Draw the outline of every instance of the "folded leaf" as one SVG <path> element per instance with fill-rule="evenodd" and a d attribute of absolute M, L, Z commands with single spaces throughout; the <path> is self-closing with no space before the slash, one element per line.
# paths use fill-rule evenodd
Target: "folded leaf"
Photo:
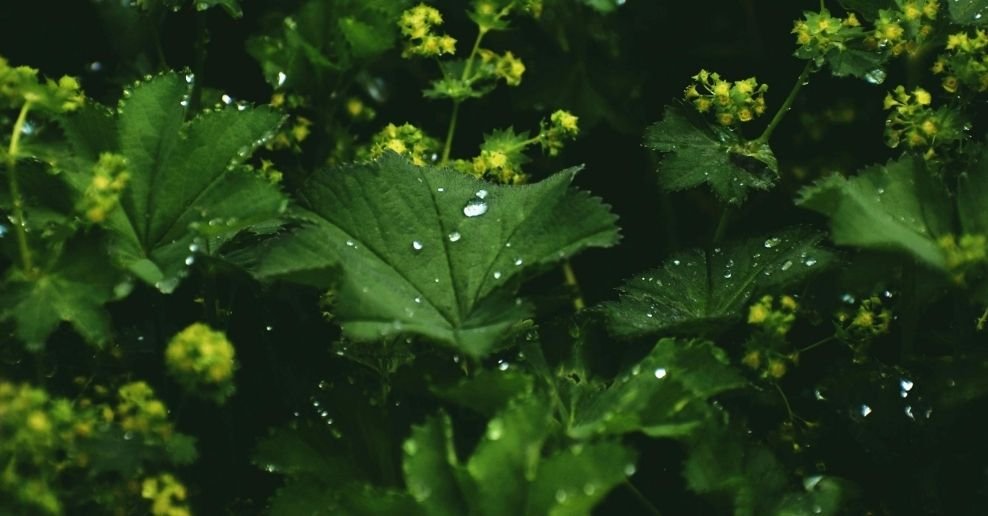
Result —
<path fill-rule="evenodd" d="M 832 175 L 803 190 L 797 204 L 826 215 L 830 219 L 833 242 L 842 245 L 849 245 L 871 249 L 907 252 L 926 264 L 939 269 L 945 269 L 944 255 L 937 243 L 937 238 L 951 232 L 952 210 L 942 184 L 923 165 L 917 158 L 906 156 L 885 165 L 873 166 L 850 178 Z"/>
<path fill-rule="evenodd" d="M 577 170 L 571 169 L 533 185 L 508 187 L 491 185 L 450 170 L 414 166 L 391 153 L 377 162 L 335 169 L 316 174 L 300 189 L 301 202 L 311 213 L 311 224 L 251 251 L 231 258 L 246 264 L 259 279 L 305 278 L 314 284 L 329 284 L 330 278 L 319 278 L 318 272 L 341 268 L 335 315 L 351 338 L 367 340 L 404 332 L 420 334 L 478 357 L 488 352 L 507 329 L 530 315 L 529 307 L 514 297 L 524 273 L 558 262 L 584 248 L 612 246 L 619 238 L 614 215 L 597 199 L 568 186 Z"/>
<path fill-rule="evenodd" d="M 630 279 L 620 288 L 621 296 L 618 301 L 605 303 L 602 308 L 612 334 L 625 337 L 664 333 L 710 332 L 739 315 L 751 297 L 770 288 L 793 284 L 808 275 L 822 270 L 832 259 L 832 253 L 817 247 L 823 235 L 797 227 L 774 235 L 752 238 L 708 252 L 696 249 L 674 255 L 659 267 Z"/>

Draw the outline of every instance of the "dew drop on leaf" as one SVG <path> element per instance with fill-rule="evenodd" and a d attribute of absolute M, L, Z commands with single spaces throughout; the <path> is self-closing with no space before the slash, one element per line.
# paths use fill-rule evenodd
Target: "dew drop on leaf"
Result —
<path fill-rule="evenodd" d="M 775 237 L 767 239 L 764 243 L 764 247 L 767 248 L 773 248 L 780 244 L 781 243 L 781 239 Z"/>
<path fill-rule="evenodd" d="M 463 209 L 464 215 L 468 217 L 477 217 L 486 213 L 488 209 L 488 204 L 481 199 L 474 198 L 467 202 Z"/>
<path fill-rule="evenodd" d="M 449 232 L 448 238 L 450 242 L 456 242 L 460 240 L 461 239 L 461 235 L 458 231 L 454 231 L 450 233 Z"/>
<path fill-rule="evenodd" d="M 667 375 L 667 370 L 664 368 L 656 368 L 654 372 L 654 376 L 658 379 L 662 379 L 666 377 Z"/>
<path fill-rule="evenodd" d="M 424 246 L 423 246 L 422 242 L 421 242 L 417 240 L 413 240 L 411 244 L 413 250 L 417 252 L 422 250 Z"/>

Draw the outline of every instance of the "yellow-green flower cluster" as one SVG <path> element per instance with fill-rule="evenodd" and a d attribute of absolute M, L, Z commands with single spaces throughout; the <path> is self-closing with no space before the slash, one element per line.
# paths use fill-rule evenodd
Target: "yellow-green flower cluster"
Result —
<path fill-rule="evenodd" d="M 545 153 L 550 156 L 556 156 L 562 149 L 567 141 L 575 139 L 579 132 L 578 117 L 565 110 L 558 110 L 551 114 L 547 123 L 544 119 L 541 125 L 541 129 L 538 140 Z"/>
<path fill-rule="evenodd" d="M 0 382 L 0 462 L 5 466 L 0 475 L 0 496 L 20 505 L 46 514 L 57 514 L 61 512 L 61 504 L 47 477 L 53 475 L 58 461 L 56 457 L 58 451 L 65 448 L 64 438 L 72 436 L 65 432 L 73 420 L 71 405 L 63 400 L 52 402 L 45 391 L 25 385 Z"/>
<path fill-rule="evenodd" d="M 786 295 L 780 296 L 777 301 L 773 296 L 765 295 L 749 307 L 748 323 L 760 329 L 746 344 L 747 351 L 742 358 L 742 363 L 754 370 L 760 370 L 763 378 L 781 379 L 787 373 L 789 364 L 798 362 L 798 354 L 792 353 L 787 354 L 783 352 L 788 346 L 785 338 L 795 322 L 798 303 L 793 297 Z"/>
<path fill-rule="evenodd" d="M 406 123 L 400 126 L 389 124 L 372 138 L 368 153 L 370 159 L 377 159 L 389 151 L 405 156 L 414 164 L 423 167 L 426 163 L 434 161 L 434 156 L 439 146 L 437 141 L 427 135 L 420 129 L 410 124 Z"/>
<path fill-rule="evenodd" d="M 442 55 L 455 53 L 456 39 L 446 34 L 437 34 L 432 31 L 443 23 L 442 15 L 437 9 L 424 4 L 420 4 L 403 12 L 398 23 L 401 32 L 407 40 L 403 56 L 407 57 L 412 56 L 434 57 Z"/>
<path fill-rule="evenodd" d="M 973 35 L 963 32 L 948 35 L 945 54 L 938 57 L 933 66 L 932 71 L 939 75 L 944 75 L 942 85 L 945 90 L 951 93 L 955 93 L 960 85 L 974 91 L 981 92 L 988 91 L 988 33 L 982 29 L 977 29 Z"/>
<path fill-rule="evenodd" d="M 63 76 L 57 81 L 50 79 L 40 80 L 36 69 L 25 66 L 11 67 L 5 58 L 0 57 L 0 102 L 0 106 L 12 106 L 19 107 L 27 103 L 39 108 L 55 113 L 70 112 L 84 105 L 85 97 L 80 90 L 80 86 L 77 80 L 70 76 Z"/>
<path fill-rule="evenodd" d="M 684 95 L 686 100 L 692 102 L 698 111 L 702 113 L 713 112 L 718 123 L 724 126 L 731 126 L 741 122 L 747 122 L 764 113 L 766 109 L 764 95 L 768 88 L 766 84 L 758 84 L 754 77 L 732 82 L 721 79 L 719 74 L 702 70 L 692 77 L 697 83 L 686 88 Z"/>
<path fill-rule="evenodd" d="M 875 337 L 889 332 L 892 319 L 891 311 L 884 306 L 880 297 L 872 296 L 861 302 L 856 311 L 839 311 L 836 316 L 840 336 L 845 340 L 866 342 Z"/>
<path fill-rule="evenodd" d="M 971 271 L 988 263 L 988 239 L 985 235 L 977 234 L 965 234 L 957 237 L 951 233 L 938 239 L 938 244 L 944 255 L 946 266 L 953 280 L 959 284 L 964 283 L 966 275 Z"/>
<path fill-rule="evenodd" d="M 119 154 L 107 153 L 102 153 L 94 166 L 91 180 L 85 191 L 81 206 L 81 210 L 89 221 L 96 223 L 103 222 L 107 216 L 118 204 L 119 198 L 129 179 L 126 159 Z"/>
<path fill-rule="evenodd" d="M 141 497 L 152 502 L 150 512 L 153 516 L 189 516 L 191 512 L 186 504 L 187 492 L 186 487 L 170 473 L 163 473 L 154 477 L 145 478 L 141 485 Z"/>
<path fill-rule="evenodd" d="M 215 330 L 202 323 L 194 323 L 175 335 L 171 340 L 165 350 L 165 363 L 170 374 L 190 393 L 222 403 L 234 392 L 233 375 L 235 367 L 235 354 L 234 347 L 223 333 Z"/>
<path fill-rule="evenodd" d="M 845 50 L 849 41 L 863 36 L 864 32 L 857 17 L 852 13 L 843 19 L 832 16 L 828 10 L 824 9 L 819 12 L 806 12 L 803 19 L 795 22 L 792 33 L 796 35 L 796 41 L 798 46 L 795 56 L 805 59 L 821 59 L 832 50 L 841 51 Z"/>
<path fill-rule="evenodd" d="M 798 307 L 796 300 L 792 297 L 787 295 L 781 296 L 776 304 L 773 296 L 767 295 L 761 298 L 749 308 L 748 323 L 762 328 L 778 335 L 783 336 L 787 334 L 796 320 L 795 314 Z"/>
<path fill-rule="evenodd" d="M 146 442 L 154 442 L 166 440 L 173 435 L 173 426 L 168 419 L 168 411 L 163 402 L 156 398 L 153 390 L 145 381 L 137 381 L 120 386 L 117 392 L 118 402 L 114 410 L 103 406 L 104 419 L 108 421 L 115 420 L 123 431 L 143 437 Z"/>
<path fill-rule="evenodd" d="M 478 49 L 478 55 L 481 60 L 482 66 L 481 70 L 487 69 L 492 71 L 493 75 L 498 78 L 503 80 L 508 86 L 517 86 L 521 84 L 522 77 L 526 69 L 524 63 L 517 57 L 512 52 L 508 51 L 501 55 L 486 49 Z"/>
<path fill-rule="evenodd" d="M 501 150 L 493 149 L 494 150 L 483 149 L 480 154 L 473 159 L 470 165 L 470 169 L 473 175 L 479 178 L 487 176 L 492 178 L 501 183 L 510 184 L 520 184 L 525 182 L 527 178 L 517 165 L 509 156 L 509 154 Z"/>
<path fill-rule="evenodd" d="M 895 0 L 897 8 L 880 10 L 871 37 L 879 47 L 887 49 L 892 55 L 896 56 L 906 53 L 914 56 L 933 32 L 933 24 L 937 18 L 940 7 L 938 0 Z"/>
<path fill-rule="evenodd" d="M 888 145 L 894 148 L 904 141 L 910 149 L 921 150 L 926 160 L 936 157 L 936 148 L 961 140 L 964 136 L 963 125 L 956 111 L 943 107 L 935 110 L 931 108 L 932 96 L 927 90 L 917 87 L 911 93 L 906 91 L 901 85 L 885 96 L 884 108 L 890 111 L 886 124 L 885 134 Z"/>

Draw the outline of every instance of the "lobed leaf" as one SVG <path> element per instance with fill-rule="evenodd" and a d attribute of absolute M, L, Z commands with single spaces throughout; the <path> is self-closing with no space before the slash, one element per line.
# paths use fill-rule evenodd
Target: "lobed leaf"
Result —
<path fill-rule="evenodd" d="M 337 286 L 338 303 L 335 314 L 347 335 L 360 341 L 402 333 L 420 334 L 474 356 L 485 355 L 508 329 L 530 315 L 530 307 L 513 297 L 525 272 L 546 267 L 585 248 L 611 246 L 619 239 L 614 215 L 598 200 L 568 186 L 577 170 L 572 168 L 537 184 L 515 187 L 489 185 L 450 170 L 414 166 L 394 154 L 378 161 L 325 171 L 314 175 L 301 189 L 301 204 L 310 211 L 311 223 L 254 251 L 230 257 L 246 265 L 261 279 L 300 279 L 319 285 L 329 284 L 334 279 L 325 274 L 338 266 L 342 273 Z"/>
<path fill-rule="evenodd" d="M 945 269 L 944 256 L 937 243 L 937 238 L 951 232 L 952 218 L 950 205 L 943 185 L 923 165 L 917 158 L 905 156 L 885 165 L 873 166 L 850 178 L 837 175 L 830 176 L 801 191 L 797 204 L 825 215 L 830 219 L 832 238 L 835 243 L 871 249 L 906 252 L 928 265 L 938 269 Z"/>
<path fill-rule="evenodd" d="M 665 190 L 678 191 L 707 184 L 722 201 L 737 205 L 744 202 L 750 190 L 767 190 L 773 186 L 777 178 L 777 163 L 769 147 L 756 141 L 752 142 L 743 141 L 729 129 L 712 126 L 693 114 L 691 107 L 679 102 L 666 107 L 664 118 L 646 130 L 644 142 L 646 147 L 664 154 L 659 170 L 659 183 Z"/>
<path fill-rule="evenodd" d="M 665 333 L 713 332 L 739 315 L 752 296 L 772 288 L 792 284 L 826 267 L 832 259 L 832 253 L 817 247 L 823 235 L 797 227 L 774 235 L 751 238 L 709 252 L 697 249 L 682 252 L 668 259 L 659 267 L 628 280 L 620 289 L 620 299 L 601 305 L 609 328 L 616 336 L 627 337 Z"/>

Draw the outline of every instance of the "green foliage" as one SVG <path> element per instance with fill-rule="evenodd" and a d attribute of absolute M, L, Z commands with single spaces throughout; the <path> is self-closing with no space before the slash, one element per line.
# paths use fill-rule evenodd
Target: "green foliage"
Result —
<path fill-rule="evenodd" d="M 767 190 L 775 183 L 778 170 L 777 161 L 768 145 L 758 141 L 744 141 L 734 132 L 726 128 L 709 124 L 695 116 L 688 107 L 678 104 L 667 106 L 663 120 L 651 126 L 645 134 L 645 146 L 665 154 L 659 172 L 659 184 L 668 191 L 678 191 L 706 184 L 723 201 L 730 204 L 740 204 L 745 201 L 750 190 Z"/>
<path fill-rule="evenodd" d="M 988 3 L 983 0 L 957 0 L 948 2 L 949 11 L 952 19 L 955 23 L 966 25 L 983 25 L 988 22 L 985 15 L 988 14 Z"/>
<path fill-rule="evenodd" d="M 619 239 L 614 217 L 599 200 L 568 186 L 577 170 L 563 171 L 540 183 L 516 189 L 479 182 L 454 171 L 415 166 L 392 154 L 374 163 L 331 170 L 313 176 L 305 185 L 301 204 L 311 213 L 305 226 L 235 259 L 247 263 L 257 278 L 304 277 L 309 283 L 326 284 L 330 281 L 315 272 L 342 269 L 335 292 L 337 302 L 333 313 L 347 335 L 358 340 L 370 340 L 396 334 L 419 334 L 473 356 L 487 355 L 507 331 L 530 315 L 530 308 L 514 296 L 527 271 L 541 269 L 586 248 L 611 246 Z M 544 229 L 557 228 L 550 234 Z"/>
<path fill-rule="evenodd" d="M 780 233 L 756 237 L 709 251 L 695 249 L 675 255 L 658 268 L 629 279 L 620 290 L 622 296 L 618 301 L 605 303 L 603 309 L 610 328 L 614 334 L 625 337 L 669 333 L 692 333 L 714 332 L 736 318 L 752 297 L 773 288 L 783 288 L 827 267 L 832 258 L 832 253 L 818 247 L 823 235 L 804 229 L 792 229 Z"/>

